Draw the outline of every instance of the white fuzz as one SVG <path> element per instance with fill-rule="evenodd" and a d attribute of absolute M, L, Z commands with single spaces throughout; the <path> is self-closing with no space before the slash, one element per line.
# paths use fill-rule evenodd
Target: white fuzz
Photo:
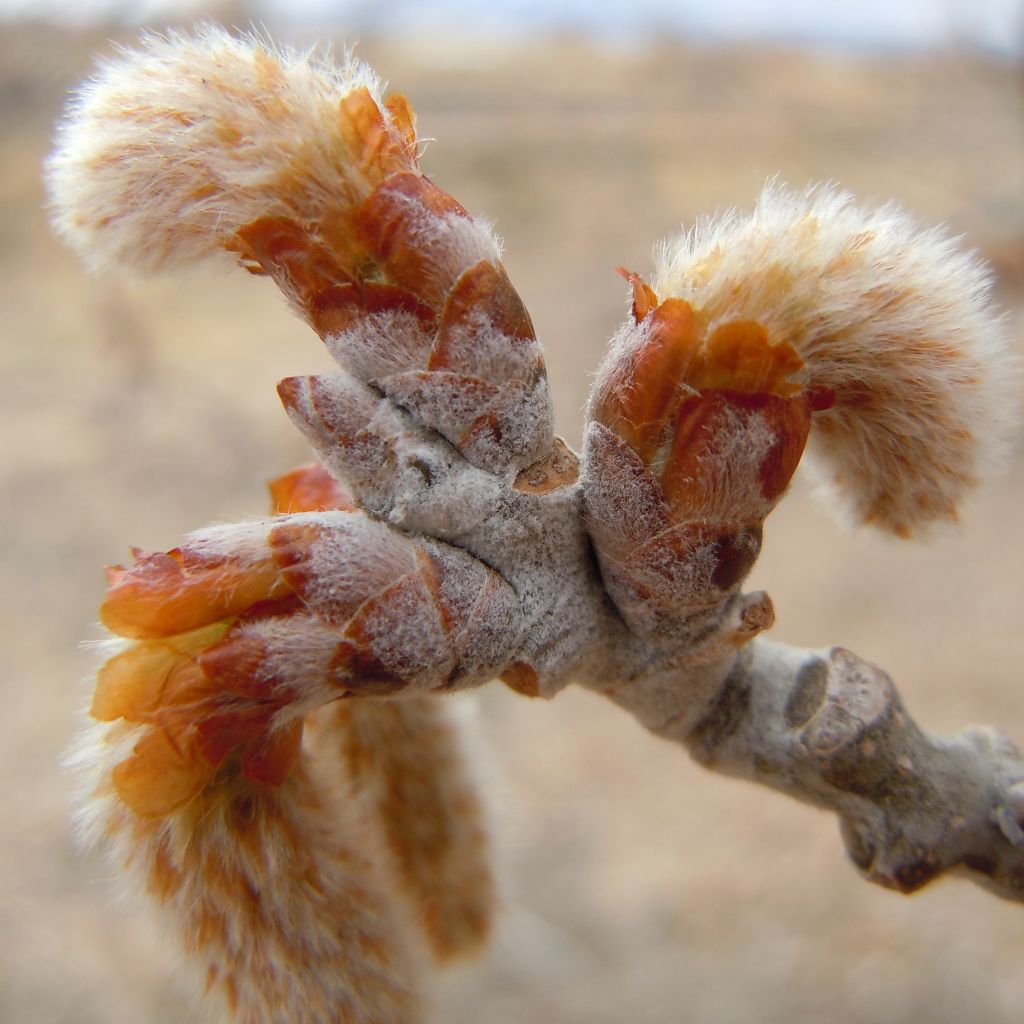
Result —
<path fill-rule="evenodd" d="M 57 146 L 46 167 L 55 229 L 97 270 L 122 265 L 145 273 L 214 255 L 241 227 L 263 216 L 288 216 L 304 224 L 318 222 L 326 208 L 363 199 L 371 187 L 351 154 L 338 117 L 339 103 L 351 92 L 364 86 L 380 107 L 381 86 L 372 69 L 348 59 L 339 67 L 312 54 L 279 49 L 254 36 L 235 37 L 210 24 L 194 34 L 145 35 L 140 51 L 122 50 L 118 57 L 101 64 L 97 75 L 80 89 L 58 131 Z"/>
<path fill-rule="evenodd" d="M 409 938 L 413 926 L 378 866 L 385 854 L 377 848 L 376 830 L 356 808 L 346 785 L 319 776 L 305 758 L 280 787 L 259 787 L 233 777 L 222 778 L 183 809 L 160 819 L 139 818 L 117 797 L 109 773 L 141 735 L 137 727 L 89 722 L 68 762 L 79 775 L 76 824 L 81 842 L 102 842 L 118 874 L 166 906 L 182 946 L 204 972 L 206 988 L 220 990 L 233 1020 L 271 1024 L 381 1024 L 412 1024 L 421 1019 L 417 991 L 422 955 Z"/>
<path fill-rule="evenodd" d="M 749 217 L 733 213 L 705 222 L 660 250 L 654 287 L 660 297 L 681 296 L 707 317 L 708 331 L 721 321 L 754 319 L 768 329 L 772 342 L 790 342 L 806 363 L 806 387 L 835 393 L 835 407 L 815 415 L 810 448 L 828 464 L 825 482 L 837 489 L 852 518 L 905 536 L 934 520 L 952 519 L 963 496 L 985 469 L 1001 459 L 1014 424 L 1016 363 L 1009 351 L 1002 322 L 990 303 L 990 278 L 980 261 L 940 230 L 922 230 L 895 205 L 869 211 L 855 206 L 850 196 L 825 187 L 797 193 L 769 184 Z"/>

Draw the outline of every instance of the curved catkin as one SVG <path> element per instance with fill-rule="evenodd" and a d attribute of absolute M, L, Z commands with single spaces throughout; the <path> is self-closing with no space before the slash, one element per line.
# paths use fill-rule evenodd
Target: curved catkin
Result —
<path fill-rule="evenodd" d="M 81 87 L 58 131 L 56 148 L 46 167 L 53 222 L 58 233 L 97 270 L 120 266 L 146 273 L 184 264 L 218 253 L 240 228 L 264 217 L 285 217 L 305 225 L 330 223 L 332 209 L 361 202 L 380 178 L 366 158 L 365 139 L 338 110 L 347 97 L 366 95 L 377 106 L 398 152 L 398 169 L 416 169 L 415 140 L 400 108 L 389 109 L 381 100 L 381 84 L 371 68 L 350 59 L 337 66 L 312 54 L 279 49 L 253 36 L 236 37 L 210 24 L 191 34 L 145 35 L 138 51 L 127 49 L 100 65 L 97 75 Z"/>
<path fill-rule="evenodd" d="M 496 900 L 483 812 L 463 756 L 454 717 L 442 697 L 426 696 L 394 701 L 338 702 L 324 713 L 320 743 L 333 748 L 353 789 L 376 811 L 399 885 L 411 903 L 437 960 L 448 961 L 475 952 L 490 936 Z"/>
<path fill-rule="evenodd" d="M 797 193 L 769 184 L 751 215 L 727 214 L 662 247 L 653 286 L 658 295 L 683 298 L 705 318 L 709 332 L 718 323 L 746 319 L 762 324 L 773 344 L 790 343 L 805 363 L 801 384 L 832 406 L 815 414 L 809 451 L 827 489 L 838 498 L 848 517 L 905 537 L 933 522 L 954 519 L 965 494 L 1004 453 L 1015 418 L 1016 362 L 1010 353 L 1000 317 L 991 306 L 989 276 L 980 261 L 939 230 L 922 230 L 898 208 L 859 209 L 849 195 L 824 187 Z"/>
<path fill-rule="evenodd" d="M 120 798 L 110 773 L 136 737 L 124 724 L 89 722 L 71 759 L 82 787 L 77 823 L 81 839 L 103 844 L 121 876 L 144 887 L 163 908 L 183 948 L 202 973 L 207 991 L 220 995 L 233 1020 L 254 1024 L 408 1024 L 422 1020 L 419 953 L 408 940 L 410 925 L 375 862 L 374 835 L 335 782 L 314 777 L 315 766 L 304 756 L 281 787 L 268 787 L 246 780 L 240 772 L 227 771 L 188 804 L 165 816 L 137 816 Z"/>

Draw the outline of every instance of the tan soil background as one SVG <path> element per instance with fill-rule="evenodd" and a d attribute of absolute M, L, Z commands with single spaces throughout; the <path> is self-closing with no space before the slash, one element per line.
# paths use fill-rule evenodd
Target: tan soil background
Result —
<path fill-rule="evenodd" d="M 290 316 L 269 283 L 218 270 L 139 284 L 93 279 L 47 233 L 39 166 L 64 95 L 107 36 L 6 26 L 0 34 L 0 300 L 2 316 L 3 701 L 0 710 L 0 1020 L 6 1024 L 169 1024 L 201 1017 L 149 909 L 117 899 L 116 871 L 75 850 L 65 815 L 69 781 L 57 765 L 72 733 L 93 657 L 79 642 L 95 637 L 103 564 L 124 559 L 128 543 L 164 549 L 195 525 L 264 511 L 264 480 L 307 458 L 307 448 L 276 404 L 275 380 L 328 366 L 314 336 Z M 833 820 L 766 791 L 709 775 L 591 694 L 567 691 L 551 704 L 527 701 L 496 685 L 464 699 L 504 880 L 502 923 L 490 955 L 445 976 L 438 985 L 436 1019 L 450 1024 L 708 1024 L 722 1022 L 888 1024 L 1020 1021 L 1024 1015 L 1024 912 L 964 882 L 943 882 L 908 900 L 864 884 L 847 865 Z M 429 173 L 505 236 L 509 267 L 547 347 L 562 433 L 577 444 L 588 379 L 626 305 L 614 265 L 649 271 L 652 243 L 702 212 L 751 201 L 769 175 L 796 184 L 831 178 L 865 198 L 898 198 L 924 220 L 947 222 L 994 261 L 1014 336 L 1019 339 L 1024 274 L 1024 72 L 963 55 L 877 60 L 776 51 L 690 49 L 676 44 L 618 54 L 569 40 L 515 49 L 364 41 L 359 52 L 416 103 L 423 134 L 437 138 L 424 160 Z M 1005 473 L 969 506 L 961 526 L 922 546 L 841 531 L 799 483 L 768 525 L 766 551 L 751 582 L 772 592 L 779 615 L 775 636 L 806 645 L 841 643 L 891 670 L 918 721 L 941 731 L 990 720 L 1024 742 L 1022 691 L 1024 448 Z"/>

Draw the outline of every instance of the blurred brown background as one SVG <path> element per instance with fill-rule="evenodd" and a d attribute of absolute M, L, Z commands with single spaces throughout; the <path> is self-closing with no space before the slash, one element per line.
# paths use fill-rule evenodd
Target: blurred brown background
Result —
<path fill-rule="evenodd" d="M 0 1020 L 4 1024 L 169 1024 L 198 1018 L 193 995 L 148 908 L 118 900 L 115 873 L 99 858 L 75 851 L 65 813 L 69 780 L 58 766 L 85 694 L 104 564 L 124 559 L 128 543 L 164 549 L 195 525 L 264 511 L 263 481 L 309 456 L 278 406 L 273 386 L 279 377 L 327 368 L 327 358 L 266 282 L 222 271 L 141 283 L 90 278 L 48 232 L 39 169 L 66 92 L 127 28 L 65 30 L 11 21 L 0 25 L 0 288 L 3 382 L 3 699 L 0 728 Z M 962 882 L 941 883 L 908 900 L 864 884 L 846 863 L 834 821 L 774 794 L 708 775 L 599 698 L 573 690 L 544 705 L 495 686 L 461 700 L 491 812 L 506 906 L 491 955 L 444 976 L 438 986 L 436 1020 L 448 1024 L 635 1024 L 1009 1022 L 1024 1018 L 1024 912 Z M 414 102 L 430 145 L 424 167 L 471 210 L 491 218 L 506 241 L 507 263 L 545 341 L 563 435 L 578 443 L 588 378 L 626 307 L 617 264 L 648 272 L 652 243 L 703 212 L 750 203 L 771 174 L 796 185 L 831 178 L 868 201 L 896 197 L 924 220 L 947 222 L 992 260 L 1014 338 L 1020 338 L 1024 289 L 1024 71 L 1013 60 L 957 51 L 901 56 L 741 46 L 701 47 L 676 39 L 618 48 L 569 36 L 472 45 L 451 34 L 401 40 L 365 35 L 358 52 Z M 813 646 L 840 642 L 889 669 L 921 724 L 947 732 L 973 721 L 995 722 L 1024 742 L 1019 660 L 1024 608 L 1024 461 L 1019 447 L 1012 463 L 967 509 L 962 526 L 923 546 L 840 531 L 799 482 L 769 524 L 765 553 L 751 581 L 774 595 L 778 638 Z"/>

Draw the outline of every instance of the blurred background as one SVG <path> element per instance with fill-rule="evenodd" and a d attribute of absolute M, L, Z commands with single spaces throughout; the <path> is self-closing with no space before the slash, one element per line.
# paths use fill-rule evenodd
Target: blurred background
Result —
<path fill-rule="evenodd" d="M 808 0 L 721 0 L 601 2 L 296 0 L 222 3 L 0 0 L 0 354 L 4 386 L 2 447 L 4 695 L 0 734 L 0 1023 L 9 1024 L 162 1024 L 197 1019 L 194 996 L 177 971 L 178 960 L 146 906 L 116 901 L 116 873 L 100 858 L 77 853 L 67 823 L 68 779 L 58 766 L 85 697 L 105 565 L 125 559 L 128 544 L 165 550 L 191 527 L 264 511 L 264 481 L 309 457 L 276 402 L 276 380 L 329 366 L 314 336 L 290 316 L 269 282 L 218 270 L 144 283 L 90 278 L 48 232 L 39 169 L 68 90 L 88 72 L 93 57 L 149 28 L 213 17 L 230 25 L 264 24 L 282 42 L 351 45 L 414 103 L 428 147 L 424 169 L 505 237 L 508 267 L 545 341 L 562 434 L 577 445 L 588 380 L 627 305 L 615 265 L 648 272 L 653 244 L 703 213 L 752 203 L 765 180 L 834 181 L 870 202 L 896 198 L 924 221 L 946 223 L 991 261 L 1010 329 L 1019 346 L 1024 300 L 1024 22 L 1020 0 L 908 0 L 831 5 Z M 435 1020 L 449 1024 L 717 1024 L 721 1022 L 888 1024 L 1020 1021 L 1024 1000 L 1024 912 L 962 882 L 943 882 L 907 899 L 867 886 L 846 863 L 834 820 L 763 790 L 711 776 L 598 697 L 572 690 L 543 705 L 495 686 L 461 699 L 491 814 L 505 906 L 491 954 L 441 978 Z M 898 544 L 837 528 L 800 480 L 768 525 L 765 552 L 751 582 L 774 595 L 778 638 L 810 646 L 841 643 L 889 669 L 920 724 L 945 732 L 986 720 L 1024 741 L 1018 645 L 1024 628 L 1024 463 L 1020 446 L 1006 472 L 973 500 L 960 525 L 925 544 Z"/>

